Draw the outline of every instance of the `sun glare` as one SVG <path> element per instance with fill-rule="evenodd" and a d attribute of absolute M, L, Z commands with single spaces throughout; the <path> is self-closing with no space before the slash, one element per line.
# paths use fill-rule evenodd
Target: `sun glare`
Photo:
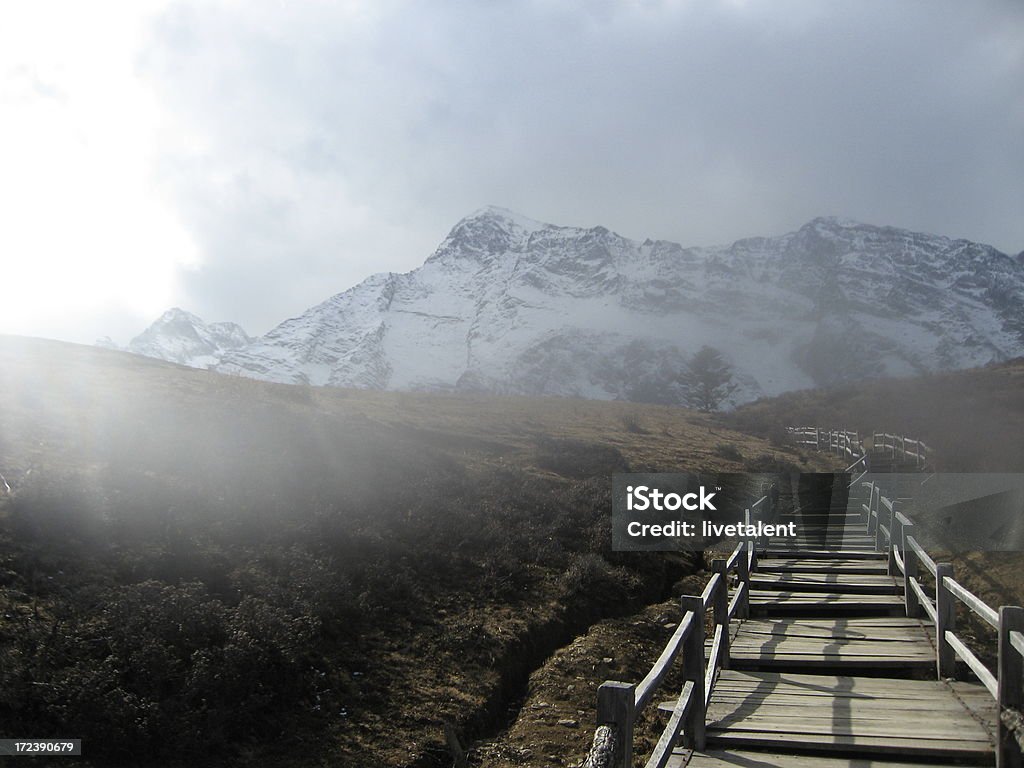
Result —
<path fill-rule="evenodd" d="M 168 206 L 162 204 L 151 178 L 154 138 L 159 117 L 157 104 L 136 74 L 135 64 L 145 21 L 157 9 L 154 3 L 41 3 L 8 4 L 0 13 L 0 203 L 5 215 L 0 231 L 0 256 L 5 297 L 0 304 L 0 332 L 31 333 L 36 329 L 66 325 L 77 317 L 112 311 L 151 317 L 171 303 L 176 268 L 196 263 L 196 249 Z"/>

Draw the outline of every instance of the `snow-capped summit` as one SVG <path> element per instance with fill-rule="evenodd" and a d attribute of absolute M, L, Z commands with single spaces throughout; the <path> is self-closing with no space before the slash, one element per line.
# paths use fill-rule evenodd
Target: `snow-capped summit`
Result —
<path fill-rule="evenodd" d="M 717 348 L 734 367 L 739 385 L 735 402 L 794 389 L 887 375 L 894 376 L 979 365 L 1024 353 L 1024 263 L 986 245 L 832 217 L 817 218 L 788 235 L 744 239 L 727 246 L 689 249 L 665 240 L 632 240 L 601 227 L 564 227 L 535 221 L 501 208 L 487 206 L 459 221 L 422 266 L 406 274 L 377 274 L 246 343 L 241 332 L 202 360 L 219 359 L 217 369 L 276 381 L 392 389 L 475 389 L 498 392 L 678 402 L 680 373 L 688 356 L 705 345 Z M 161 329 L 159 343 L 148 341 L 152 328 L 133 342 L 132 350 L 164 357 L 176 349 Z M 183 313 L 155 324 L 180 329 L 176 344 L 200 335 L 195 320 Z"/>
<path fill-rule="evenodd" d="M 204 368 L 216 365 L 228 351 L 242 347 L 253 341 L 239 325 L 230 322 L 206 323 L 195 315 L 178 308 L 172 308 L 165 312 L 141 334 L 130 341 L 127 347 L 127 351 L 146 356 L 158 358 L 194 367 Z"/>

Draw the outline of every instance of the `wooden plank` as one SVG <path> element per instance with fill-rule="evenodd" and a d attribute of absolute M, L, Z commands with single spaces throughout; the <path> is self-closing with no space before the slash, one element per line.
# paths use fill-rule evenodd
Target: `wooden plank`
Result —
<path fill-rule="evenodd" d="M 953 693 L 953 689 L 942 682 L 802 674 L 751 673 L 725 669 L 713 695 L 709 712 L 708 743 L 781 749 L 854 751 L 860 754 L 899 750 L 917 756 L 969 757 L 973 759 L 991 759 L 992 749 L 990 736 Z M 980 686 L 964 688 L 965 695 L 978 690 Z"/>
<path fill-rule="evenodd" d="M 904 605 L 901 597 L 890 595 L 852 595 L 837 591 L 816 593 L 793 590 L 751 589 L 751 600 L 774 603 L 783 600 L 791 599 L 795 602 L 820 605 L 826 608 L 829 604 L 844 602 L 863 603 L 867 604 Z"/>
<path fill-rule="evenodd" d="M 814 574 L 773 574 L 760 572 L 751 576 L 751 586 L 762 589 L 785 589 L 804 592 L 824 592 L 841 591 L 848 594 L 899 594 L 903 591 L 889 575 L 880 575 L 843 574 L 829 572 Z"/>
<path fill-rule="evenodd" d="M 850 757 L 811 755 L 801 755 L 777 752 L 722 750 L 709 750 L 702 752 L 678 751 L 668 763 L 668 768 L 934 768 L 938 766 L 948 766 L 950 763 L 926 762 L 916 762 L 912 763 L 893 761 L 883 754 L 879 760 Z M 899 758 L 898 753 L 892 753 L 891 758 Z"/>
<path fill-rule="evenodd" d="M 764 573 L 759 570 L 750 577 L 772 582 L 779 582 L 790 581 L 794 583 L 805 584 L 862 585 L 874 585 L 895 586 L 895 579 L 887 574 L 848 574 L 837 571 L 828 570 L 823 572 L 798 574 L 790 573 Z"/>
<path fill-rule="evenodd" d="M 692 681 L 687 681 L 682 690 L 680 697 L 671 710 L 671 717 L 662 734 L 651 756 L 646 764 L 645 768 L 664 768 L 669 764 L 671 755 L 691 704 L 694 686 Z"/>
<path fill-rule="evenodd" d="M 832 565 L 827 565 L 824 561 L 798 560 L 763 560 L 758 564 L 757 573 L 817 574 L 827 570 L 832 573 L 856 575 L 878 575 L 887 574 L 887 568 L 884 563 L 872 564 L 862 561 L 843 562 L 839 561 Z"/>
<path fill-rule="evenodd" d="M 803 708 L 791 708 L 785 716 L 775 711 L 762 713 L 755 712 L 726 714 L 708 721 L 709 732 L 715 730 L 744 731 L 762 731 L 799 734 L 821 734 L 905 738 L 909 736 L 934 740 L 975 741 L 987 746 L 991 744 L 988 734 L 978 728 L 969 739 L 961 730 L 962 724 L 971 722 L 968 715 L 961 709 L 962 718 L 955 718 L 956 723 L 948 722 L 948 718 L 939 719 L 922 713 L 915 717 L 893 717 L 893 711 L 884 711 L 872 718 L 864 713 L 857 716 L 842 712 L 835 715 L 813 716 Z"/>
<path fill-rule="evenodd" d="M 887 560 L 887 556 L 874 551 L 865 549 L 860 551 L 836 551 L 827 549 L 809 548 L 788 548 L 771 549 L 770 553 L 773 558 L 802 558 L 806 557 L 820 559 L 873 560 Z"/>
<path fill-rule="evenodd" d="M 834 656 L 838 658 L 851 658 L 862 656 L 889 658 L 894 660 L 911 658 L 926 657 L 934 653 L 930 647 L 914 643 L 893 643 L 881 644 L 870 641 L 858 642 L 834 643 L 826 639 L 813 642 L 798 640 L 766 638 L 760 641 L 739 643 L 733 645 L 739 655 L 747 657 L 758 657 L 768 661 L 776 655 L 787 655 Z"/>
<path fill-rule="evenodd" d="M 697 624 L 694 612 L 686 612 L 655 664 L 642 681 L 636 688 L 635 699 L 635 706 L 637 710 L 641 709 L 653 694 L 664 677 L 682 648 L 684 642 Z"/>
<path fill-rule="evenodd" d="M 869 693 L 895 692 L 904 694 L 908 697 L 934 694 L 948 696 L 949 688 L 945 683 L 935 680 L 910 680 L 829 675 L 817 675 L 793 673 L 745 672 L 723 669 L 718 686 L 731 686 L 745 690 L 777 690 L 790 689 L 808 692 L 821 692 L 831 694 L 841 694 L 846 692 Z M 974 685 L 967 688 L 981 690 L 980 686 Z"/>
<path fill-rule="evenodd" d="M 823 703 L 819 698 L 818 707 L 826 710 L 831 706 L 838 706 L 851 713 L 870 712 L 882 712 L 898 717 L 905 712 L 909 714 L 919 713 L 932 718 L 960 713 L 966 708 L 964 703 L 950 697 L 946 700 L 928 700 L 924 702 L 907 699 L 898 699 L 886 697 L 827 697 Z M 758 697 L 745 697 L 734 692 L 725 692 L 715 700 L 709 710 L 720 716 L 724 713 L 723 707 L 732 706 L 738 708 L 764 708 L 768 711 L 790 711 L 805 712 L 808 704 L 808 697 L 780 694 Z M 674 702 L 667 702 L 667 711 L 671 711 Z M 995 712 L 994 705 L 988 711 Z"/>
<path fill-rule="evenodd" d="M 864 639 L 883 639 L 891 637 L 897 639 L 916 642 L 925 641 L 924 628 L 918 620 L 894 616 L 890 617 L 816 618 L 811 617 L 798 619 L 786 618 L 749 619 L 739 623 L 733 636 L 769 634 L 791 637 L 823 637 L 837 639 L 857 638 Z"/>
<path fill-rule="evenodd" d="M 991 626 L 998 629 L 999 625 L 998 612 L 990 607 L 979 598 L 965 588 L 955 580 L 947 576 L 944 580 L 944 584 L 949 590 L 954 595 Z"/>
<path fill-rule="evenodd" d="M 865 736 L 841 734 L 801 734 L 768 732 L 720 731 L 708 731 L 708 741 L 709 745 L 776 748 L 783 747 L 789 749 L 811 751 L 835 751 L 865 754 L 903 754 L 910 756 L 940 757 L 951 759 L 975 759 L 991 756 L 992 746 L 987 742 L 959 740 L 940 741 L 910 737 L 880 736 Z"/>
<path fill-rule="evenodd" d="M 992 672 L 987 669 L 977 657 L 953 632 L 945 631 L 945 637 L 956 653 L 968 666 L 971 670 L 986 687 L 990 692 L 994 699 L 998 697 L 998 682 Z"/>
<path fill-rule="evenodd" d="M 732 661 L 732 667 L 739 669 L 794 669 L 807 670 L 816 669 L 831 670 L 841 667 L 850 671 L 857 671 L 865 673 L 881 670 L 890 670 L 929 669 L 934 666 L 934 654 L 930 656 L 891 658 L 883 655 L 861 655 L 853 656 L 845 654 L 794 655 L 779 653 L 767 659 L 753 655 L 737 654 Z"/>
<path fill-rule="evenodd" d="M 899 615 L 905 613 L 905 606 L 902 597 L 897 595 L 858 594 L 854 595 L 834 592 L 818 592 L 820 593 L 751 589 L 750 596 L 752 613 L 758 615 L 782 613 L 809 613 L 817 615 L 836 614 L 882 614 Z"/>

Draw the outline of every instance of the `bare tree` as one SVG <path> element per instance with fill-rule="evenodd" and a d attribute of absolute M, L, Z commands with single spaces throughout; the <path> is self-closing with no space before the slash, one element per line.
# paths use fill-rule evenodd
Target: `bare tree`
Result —
<path fill-rule="evenodd" d="M 687 405 L 706 412 L 716 411 L 727 398 L 737 389 L 738 385 L 733 381 L 734 377 L 732 366 L 725 361 L 719 351 L 709 346 L 705 345 L 688 360 L 680 378 L 684 393 L 684 399 Z"/>

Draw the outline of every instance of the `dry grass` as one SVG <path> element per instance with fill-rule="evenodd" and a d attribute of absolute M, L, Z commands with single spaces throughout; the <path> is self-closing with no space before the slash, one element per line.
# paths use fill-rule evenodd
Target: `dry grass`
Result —
<path fill-rule="evenodd" d="M 494 723 L 510 690 L 546 655 L 602 617 L 621 615 L 659 597 L 672 569 L 661 557 L 624 557 L 609 551 L 609 475 L 619 470 L 740 470 L 752 464 L 794 463 L 811 468 L 830 466 L 827 459 L 724 428 L 705 415 L 670 407 L 575 400 L 379 392 L 286 386 L 200 371 L 103 349 L 0 336 L 0 470 L 16 490 L 12 500 L 0 501 L 0 603 L 20 622 L 16 628 L 0 623 L 0 643 L 31 650 L 60 615 L 71 647 L 33 662 L 57 686 L 77 690 L 62 664 L 86 671 L 103 661 L 89 655 L 115 626 L 92 618 L 85 606 L 98 595 L 111 604 L 135 605 L 155 582 L 191 609 L 213 611 L 224 628 L 246 621 L 240 599 L 254 600 L 267 621 L 313 619 L 308 659 L 326 677 L 302 681 L 291 666 L 273 667 L 302 685 L 279 707 L 292 735 L 280 748 L 335 756 L 366 766 L 444 763 L 443 720 L 451 721 L 471 736 Z M 275 734 L 253 699 L 246 738 L 221 743 L 221 765 L 247 754 L 290 764 L 259 740 Z M 109 662 L 109 694 L 145 675 Z M 162 639 L 125 636 L 125 660 Z M 192 659 L 194 639 L 184 638 L 164 651 Z M 106 724 L 95 705 L 80 712 L 98 729 Z M 323 705 L 313 714 L 312 691 L 322 691 Z M 33 712 L 47 713 L 47 701 L 38 701 Z"/>

